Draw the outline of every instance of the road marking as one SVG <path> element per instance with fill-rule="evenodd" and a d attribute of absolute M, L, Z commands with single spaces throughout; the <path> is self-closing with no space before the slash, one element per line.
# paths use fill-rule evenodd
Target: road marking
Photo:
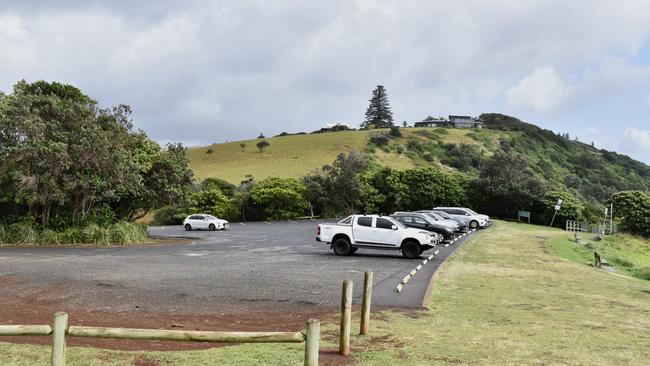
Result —
<path fill-rule="evenodd" d="M 437 255 L 439 253 L 439 249 L 438 251 L 437 249 L 431 257 L 433 257 L 433 255 Z"/>
<path fill-rule="evenodd" d="M 243 226 L 244 226 L 247 224 L 240 222 L 239 224 Z"/>
<path fill-rule="evenodd" d="M 400 283 L 396 288 L 396 292 L 400 293 L 401 292 L 403 287 L 402 286 Z"/>
<path fill-rule="evenodd" d="M 424 265 L 426 265 L 428 263 L 428 259 L 426 259 L 421 263 Z"/>
<path fill-rule="evenodd" d="M 417 272 L 415 269 L 413 270 L 411 270 L 410 274 L 411 276 L 415 276 L 415 275 Z"/>
<path fill-rule="evenodd" d="M 296 224 L 294 223 L 298 223 L 297 222 L 290 220 L 288 220 L 288 222 Z"/>
<path fill-rule="evenodd" d="M 432 260 L 435 254 L 436 253 L 432 254 L 426 259 L 431 260 Z M 436 252 L 437 254 L 437 251 Z"/>
<path fill-rule="evenodd" d="M 449 247 L 449 244 L 445 244 L 445 247 Z"/>
<path fill-rule="evenodd" d="M 416 270 L 418 271 L 422 269 L 422 265 L 418 265 L 417 267 L 416 265 Z"/>
<path fill-rule="evenodd" d="M 267 221 L 265 221 L 265 223 L 271 225 L 271 222 Z"/>
<path fill-rule="evenodd" d="M 410 274 L 406 276 L 402 279 L 402 284 L 405 284 L 410 280 L 411 276 Z"/>

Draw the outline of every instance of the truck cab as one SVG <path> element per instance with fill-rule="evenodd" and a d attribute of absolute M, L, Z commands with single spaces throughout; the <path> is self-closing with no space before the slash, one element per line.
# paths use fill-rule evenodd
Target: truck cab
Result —
<path fill-rule="evenodd" d="M 437 236 L 427 231 L 409 228 L 390 217 L 375 215 L 351 215 L 335 224 L 319 224 L 316 233 L 316 241 L 330 244 L 330 248 L 337 255 L 350 255 L 361 248 L 385 250 L 399 250 L 405 258 L 418 258 L 422 252 L 435 246 L 437 242 Z"/>

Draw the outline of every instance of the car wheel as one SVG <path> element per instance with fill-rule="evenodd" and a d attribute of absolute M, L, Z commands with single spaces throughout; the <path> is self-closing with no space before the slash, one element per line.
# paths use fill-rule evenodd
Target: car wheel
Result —
<path fill-rule="evenodd" d="M 408 259 L 414 259 L 419 257 L 421 253 L 421 249 L 419 245 L 419 244 L 414 241 L 408 241 L 402 245 L 402 250 L 401 248 L 402 254 L 403 256 Z"/>
<path fill-rule="evenodd" d="M 351 246 L 350 242 L 344 239 L 337 239 L 337 240 L 333 242 L 332 247 L 335 254 L 341 256 L 347 256 L 351 254 L 353 249 Z"/>
<path fill-rule="evenodd" d="M 210 224 L 209 226 L 209 230 L 212 231 L 214 231 L 216 228 L 214 224 Z"/>
<path fill-rule="evenodd" d="M 474 229 L 478 228 L 479 225 L 477 221 L 474 220 L 470 222 L 470 228 Z"/>
<path fill-rule="evenodd" d="M 186 224 L 184 227 L 186 231 L 191 231 L 192 229 L 191 225 L 190 224 Z"/>

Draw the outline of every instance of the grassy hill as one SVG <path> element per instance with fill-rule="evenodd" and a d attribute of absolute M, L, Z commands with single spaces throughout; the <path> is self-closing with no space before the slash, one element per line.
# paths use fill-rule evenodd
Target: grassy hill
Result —
<path fill-rule="evenodd" d="M 650 191 L 650 167 L 627 156 L 596 148 L 575 140 L 569 140 L 555 133 L 501 114 L 485 114 L 481 116 L 486 122 L 486 129 L 422 128 L 401 128 L 401 137 L 390 136 L 387 130 L 346 131 L 303 135 L 294 135 L 266 138 L 271 145 L 261 153 L 255 146 L 260 139 L 224 143 L 192 148 L 187 151 L 191 166 L 198 180 L 210 177 L 222 178 L 234 184 L 241 182 L 246 175 L 253 175 L 257 180 L 270 176 L 299 177 L 332 162 L 339 153 L 353 150 L 362 151 L 378 165 L 399 169 L 427 166 L 459 171 L 470 176 L 477 176 L 483 162 L 496 153 L 514 154 L 523 157 L 535 173 L 548 187 L 559 188 L 573 192 L 591 202 L 602 202 L 618 191 L 634 189 Z M 245 149 L 240 147 L 241 143 L 246 144 Z M 379 134 L 386 137 L 378 140 Z"/>
<path fill-rule="evenodd" d="M 345 131 L 305 135 L 294 135 L 265 138 L 271 145 L 261 153 L 255 146 L 261 139 L 239 141 L 189 148 L 187 154 L 190 161 L 190 166 L 198 180 L 213 177 L 221 178 L 236 185 L 247 175 L 252 175 L 257 179 L 272 176 L 299 177 L 326 164 L 331 164 L 339 153 L 346 153 L 353 150 L 362 151 L 366 150 L 371 136 L 389 132 L 385 129 L 368 131 Z M 425 142 L 429 139 L 416 133 L 430 129 L 424 128 L 401 129 L 404 137 L 392 139 L 388 149 L 379 149 L 369 152 L 381 165 L 399 169 L 407 169 L 424 163 L 415 158 L 396 153 L 392 147 L 400 144 L 405 145 L 412 139 Z M 458 144 L 464 143 L 482 146 L 485 145 L 469 136 L 474 131 L 463 129 L 449 129 L 447 134 L 441 136 L 443 142 Z M 504 133 L 497 131 L 487 131 L 486 134 L 495 138 Z M 245 149 L 241 148 L 240 143 L 246 144 Z M 212 149 L 212 153 L 208 153 L 208 149 Z"/>

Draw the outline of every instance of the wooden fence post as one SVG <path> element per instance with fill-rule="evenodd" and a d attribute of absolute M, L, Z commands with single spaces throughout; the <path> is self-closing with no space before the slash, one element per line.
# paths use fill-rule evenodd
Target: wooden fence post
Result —
<path fill-rule="evenodd" d="M 351 322 L 352 300 L 352 294 L 353 284 L 351 280 L 344 280 L 343 282 L 341 302 L 341 312 L 340 333 L 339 354 L 346 356 L 350 355 L 350 344 Z"/>
<path fill-rule="evenodd" d="M 361 316 L 360 335 L 366 335 L 369 333 L 369 329 L 370 313 L 372 294 L 373 272 L 366 271 L 364 275 L 364 282 L 362 303 Z"/>
<path fill-rule="evenodd" d="M 305 342 L 305 349 L 304 366 L 317 366 L 319 359 L 319 350 L 320 328 L 320 324 L 319 320 L 315 319 L 308 319 L 307 324 Z"/>
<path fill-rule="evenodd" d="M 54 316 L 54 320 L 52 328 L 52 343 L 51 366 L 65 366 L 65 354 L 66 342 L 65 338 L 68 327 L 68 314 L 64 312 L 57 312 Z"/>

